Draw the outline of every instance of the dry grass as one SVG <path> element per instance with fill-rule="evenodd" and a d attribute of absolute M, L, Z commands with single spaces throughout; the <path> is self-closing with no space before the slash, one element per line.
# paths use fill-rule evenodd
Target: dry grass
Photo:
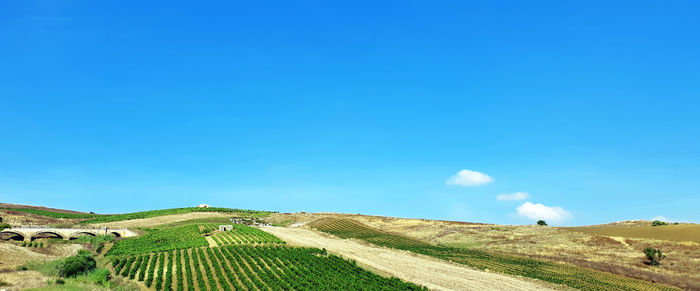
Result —
<path fill-rule="evenodd" d="M 428 242 L 452 246 L 462 246 L 481 250 L 526 256 L 567 263 L 635 278 L 667 284 L 693 290 L 700 290 L 700 243 L 595 235 L 552 227 L 492 225 L 449 222 L 346 214 L 322 213 L 296 213 L 292 214 L 272 214 L 269 219 L 273 221 L 293 220 L 297 222 L 309 222 L 323 218 L 349 218 L 390 233 L 405 235 Z M 644 264 L 645 258 L 642 251 L 646 247 L 660 248 L 667 256 L 660 266 L 653 267 Z"/>
<path fill-rule="evenodd" d="M 686 224 L 655 226 L 651 226 L 651 222 L 631 221 L 625 222 L 602 225 L 587 226 L 579 227 L 567 227 L 562 229 L 590 234 L 634 238 L 642 238 L 662 240 L 681 241 L 690 241 L 700 243 L 700 224 Z"/>

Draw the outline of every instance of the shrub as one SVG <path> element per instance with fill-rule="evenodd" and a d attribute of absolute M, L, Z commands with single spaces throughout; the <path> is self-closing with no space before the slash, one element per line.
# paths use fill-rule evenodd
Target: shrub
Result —
<path fill-rule="evenodd" d="M 652 248 L 645 248 L 644 251 L 643 251 L 649 261 L 646 263 L 649 265 L 659 265 L 661 260 L 665 258 L 665 256 L 662 252 L 661 250 Z"/>
<path fill-rule="evenodd" d="M 90 282 L 101 285 L 106 285 L 107 282 L 110 278 L 110 273 L 108 270 L 104 269 L 94 269 L 93 271 L 89 272 L 86 276 L 89 282 Z"/>
<path fill-rule="evenodd" d="M 11 228 L 10 224 L 6 223 L 0 223 L 0 231 L 2 231 L 2 230 Z"/>
<path fill-rule="evenodd" d="M 84 274 L 96 268 L 96 262 L 92 256 L 86 251 L 80 250 L 76 256 L 69 257 L 64 260 L 60 267 L 59 276 L 64 277 L 74 277 L 80 274 Z"/>
<path fill-rule="evenodd" d="M 44 243 L 42 242 L 40 242 L 39 245 L 40 248 L 43 248 L 44 247 Z"/>
<path fill-rule="evenodd" d="M 99 254 L 103 249 L 104 247 L 104 242 L 100 242 L 98 245 L 98 246 L 95 251 Z"/>
<path fill-rule="evenodd" d="M 55 280 L 55 283 L 61 285 L 65 284 L 65 281 L 63 279 L 59 278 Z"/>
<path fill-rule="evenodd" d="M 537 225 L 542 226 L 547 226 L 548 224 L 543 220 L 538 220 L 537 223 Z"/>
<path fill-rule="evenodd" d="M 663 221 L 657 220 L 656 220 L 652 222 L 652 226 L 657 226 L 668 225 L 668 223 Z"/>

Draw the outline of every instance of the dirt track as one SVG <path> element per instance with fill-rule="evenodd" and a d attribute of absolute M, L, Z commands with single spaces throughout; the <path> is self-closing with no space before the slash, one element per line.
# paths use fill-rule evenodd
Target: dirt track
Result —
<path fill-rule="evenodd" d="M 98 227 L 111 227 L 115 228 L 128 227 L 148 227 L 162 224 L 178 222 L 194 219 L 214 217 L 231 217 L 231 213 L 209 212 L 193 212 L 189 213 L 175 214 L 148 218 L 136 219 L 112 222 L 104 223 L 90 224 L 91 226 Z"/>
<path fill-rule="evenodd" d="M 425 256 L 402 251 L 372 246 L 346 239 L 339 239 L 307 229 L 299 228 L 263 227 L 262 229 L 275 235 L 293 245 L 324 248 L 331 252 L 356 261 L 361 265 L 380 273 L 396 277 L 437 290 L 554 290 L 551 285 L 489 272 L 479 271 L 448 262 Z"/>

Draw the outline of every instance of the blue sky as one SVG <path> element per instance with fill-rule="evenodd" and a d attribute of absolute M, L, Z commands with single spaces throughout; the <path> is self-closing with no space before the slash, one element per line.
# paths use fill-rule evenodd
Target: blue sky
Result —
<path fill-rule="evenodd" d="M 266 1 L 194 3 L 177 1 L 13 1 L 0 3 L 0 201 L 109 213 L 185 206 L 198 204 L 284 211 L 326 211 L 497 223 L 524 224 L 542 216 L 564 226 L 663 216 L 678 221 L 700 221 L 700 23 L 698 1 L 422 1 L 272 2 Z"/>

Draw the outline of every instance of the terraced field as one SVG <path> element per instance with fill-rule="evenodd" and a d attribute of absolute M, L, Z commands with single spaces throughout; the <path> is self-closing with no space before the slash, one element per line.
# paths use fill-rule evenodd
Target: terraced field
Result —
<path fill-rule="evenodd" d="M 187 225 L 188 231 L 183 233 L 181 227 L 158 230 L 139 238 L 127 239 L 117 242 L 114 247 L 118 249 L 128 249 L 127 255 L 120 255 L 122 251 L 108 254 L 112 259 L 112 272 L 116 275 L 141 283 L 147 288 L 158 290 L 350 290 L 420 290 L 425 288 L 393 278 L 386 278 L 360 268 L 355 263 L 327 253 L 322 249 L 289 247 L 276 237 L 258 229 L 242 225 L 236 225 L 234 231 L 214 233 L 219 247 L 187 247 L 193 242 L 201 242 L 202 236 L 200 232 L 211 229 L 212 225 L 199 226 Z M 167 245 L 174 239 L 181 241 L 183 247 L 162 251 L 162 241 Z"/>
<path fill-rule="evenodd" d="M 533 278 L 584 290 L 678 290 L 669 286 L 634 279 L 609 273 L 568 265 L 514 256 L 504 255 L 475 250 L 453 248 L 430 244 L 410 238 L 381 231 L 349 219 L 340 219 L 328 218 L 315 221 L 307 225 L 321 231 L 335 235 L 342 238 L 357 238 L 381 246 L 405 250 L 459 263 L 483 270 L 488 270 L 506 274 Z"/>

